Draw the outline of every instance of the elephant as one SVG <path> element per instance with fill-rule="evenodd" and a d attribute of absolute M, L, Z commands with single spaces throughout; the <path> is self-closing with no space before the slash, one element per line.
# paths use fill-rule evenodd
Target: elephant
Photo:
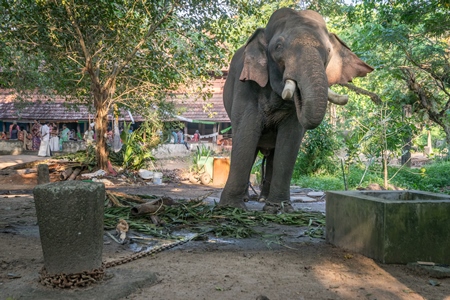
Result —
<path fill-rule="evenodd" d="M 362 77 L 375 70 L 359 58 L 334 34 L 328 32 L 325 21 L 319 13 L 309 10 L 298 11 L 288 8 L 282 8 L 275 11 L 270 18 L 265 28 L 258 28 L 252 35 L 244 46 L 237 50 L 231 61 L 223 92 L 223 103 L 231 122 L 233 133 L 233 140 L 229 176 L 222 192 L 218 205 L 224 207 L 228 206 L 247 209 L 243 199 L 247 197 L 250 171 L 259 151 L 266 157 L 266 174 L 260 196 L 260 200 L 265 202 L 264 210 L 272 213 L 293 211 L 290 201 L 290 183 L 296 159 L 302 139 L 306 131 L 316 128 L 322 121 L 325 115 L 328 101 L 341 105 L 347 104 L 348 96 L 335 93 L 329 87 L 334 84 L 343 84 L 349 82 L 355 77 Z"/>

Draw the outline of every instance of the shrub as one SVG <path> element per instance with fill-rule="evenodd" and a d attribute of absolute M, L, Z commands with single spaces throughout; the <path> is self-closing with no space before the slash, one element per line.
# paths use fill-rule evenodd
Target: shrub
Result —
<path fill-rule="evenodd" d="M 331 125 L 324 121 L 315 129 L 307 131 L 301 145 L 294 170 L 294 178 L 306 175 L 316 175 L 335 174 L 339 169 L 339 161 L 336 153 L 340 147 L 339 141 L 337 140 L 336 135 Z"/>

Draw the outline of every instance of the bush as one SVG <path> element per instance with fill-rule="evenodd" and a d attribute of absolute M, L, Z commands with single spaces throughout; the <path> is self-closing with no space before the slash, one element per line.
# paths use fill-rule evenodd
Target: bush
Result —
<path fill-rule="evenodd" d="M 415 168 L 409 169 L 410 168 L 389 167 L 389 173 L 392 178 L 389 183 L 395 186 L 405 189 L 409 189 L 439 193 L 450 194 L 450 161 L 437 161 L 431 164 L 426 165 L 419 169 Z M 365 166 L 351 165 L 349 169 L 345 174 L 348 188 L 348 190 L 354 190 L 359 187 L 365 187 L 372 183 L 377 183 L 383 186 L 383 180 L 381 166 L 374 164 L 369 167 L 366 172 Z M 292 180 L 293 184 L 306 188 L 310 188 L 320 190 L 344 190 L 344 182 L 342 174 L 334 176 L 300 176 Z"/>
<path fill-rule="evenodd" d="M 392 184 L 409 189 L 450 194 L 450 161 L 437 161 L 431 164 L 425 165 L 419 169 L 410 169 L 402 168 L 392 180 Z M 394 174 L 393 169 L 391 174 Z"/>
<path fill-rule="evenodd" d="M 306 175 L 332 175 L 339 171 L 339 161 L 336 153 L 340 146 L 339 142 L 336 137 L 336 135 L 331 125 L 324 121 L 315 129 L 307 131 L 306 133 L 297 158 L 294 170 L 294 178 Z"/>
<path fill-rule="evenodd" d="M 344 184 L 342 178 L 326 175 L 319 176 L 301 176 L 296 178 L 291 182 L 295 185 L 304 188 L 310 188 L 316 190 L 320 190 L 324 191 L 329 190 L 344 190 Z"/>

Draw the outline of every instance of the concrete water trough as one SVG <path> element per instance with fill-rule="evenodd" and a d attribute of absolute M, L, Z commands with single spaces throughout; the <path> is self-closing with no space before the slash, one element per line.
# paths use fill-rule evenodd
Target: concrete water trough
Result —
<path fill-rule="evenodd" d="M 411 262 L 422 261 L 444 264 L 450 264 L 450 196 L 448 195 L 410 190 L 403 191 L 331 191 L 326 193 L 326 241 L 332 244 L 364 255 L 382 263 L 398 263 L 403 264 Z"/>

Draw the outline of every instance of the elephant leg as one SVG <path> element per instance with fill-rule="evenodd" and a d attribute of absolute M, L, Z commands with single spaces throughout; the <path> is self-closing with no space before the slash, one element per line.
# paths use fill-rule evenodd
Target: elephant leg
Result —
<path fill-rule="evenodd" d="M 288 212 L 293 210 L 290 201 L 290 183 L 296 160 L 300 144 L 305 131 L 298 123 L 296 116 L 292 116 L 280 125 L 278 132 L 273 158 L 273 168 L 269 193 L 264 210 L 273 213 L 280 211 Z"/>
<path fill-rule="evenodd" d="M 264 175 L 262 179 L 262 187 L 259 199 L 257 199 L 261 202 L 265 202 L 267 199 L 269 195 L 270 191 L 270 187 L 272 178 L 273 168 L 274 150 L 272 150 L 266 155 L 265 156 L 265 166 L 261 167 L 264 168 L 264 172 L 262 172 Z"/>
<path fill-rule="evenodd" d="M 248 184 L 246 191 L 246 195 L 245 195 L 243 200 L 245 201 L 243 202 L 247 202 L 250 201 L 251 198 L 249 189 L 251 188 L 251 184 L 250 179 L 249 177 Z M 256 150 L 253 158 L 253 162 L 255 162 L 257 156 L 259 151 L 257 150 Z M 252 166 L 253 168 L 253 165 Z"/>
<path fill-rule="evenodd" d="M 242 119 L 245 120 L 245 124 L 241 124 L 233 135 L 233 145 L 231 155 L 230 172 L 225 186 L 220 197 L 219 206 L 228 206 L 246 209 L 244 202 L 244 199 L 248 193 L 248 186 L 251 169 L 253 165 L 258 142 L 260 135 L 260 122 L 250 115 Z"/>

